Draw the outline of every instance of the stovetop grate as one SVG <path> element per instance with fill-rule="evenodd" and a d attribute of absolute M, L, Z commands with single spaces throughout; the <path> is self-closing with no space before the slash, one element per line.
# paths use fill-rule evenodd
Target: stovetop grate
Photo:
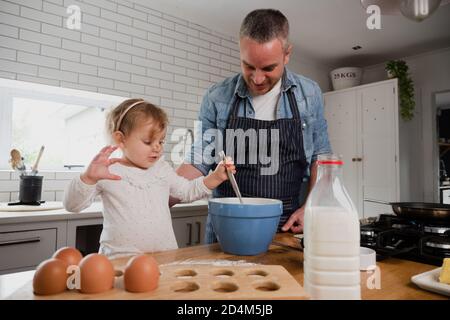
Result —
<path fill-rule="evenodd" d="M 402 218 L 389 214 L 383 214 L 378 217 L 379 218 L 361 226 L 361 246 L 372 248 L 377 252 L 377 260 L 382 260 L 389 257 L 393 257 L 421 262 L 436 265 L 441 265 L 443 258 L 450 257 L 450 223 L 430 221 L 419 221 Z"/>

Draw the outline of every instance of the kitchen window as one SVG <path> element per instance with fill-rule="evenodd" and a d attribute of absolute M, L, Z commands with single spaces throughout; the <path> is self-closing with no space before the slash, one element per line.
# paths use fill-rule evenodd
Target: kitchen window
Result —
<path fill-rule="evenodd" d="M 74 170 L 81 170 L 103 146 L 110 142 L 106 135 L 105 120 L 108 111 L 126 98 L 76 90 L 11 80 L 0 79 L 0 169 L 11 169 L 9 162 L 11 148 L 15 148 L 21 152 L 28 169 L 34 162 L 41 146 L 45 145 L 45 150 L 39 165 L 40 170 L 64 171 L 69 169 Z"/>

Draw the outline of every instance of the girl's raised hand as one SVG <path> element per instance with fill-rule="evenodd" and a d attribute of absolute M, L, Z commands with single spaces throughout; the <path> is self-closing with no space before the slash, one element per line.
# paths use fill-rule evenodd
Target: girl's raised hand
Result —
<path fill-rule="evenodd" d="M 119 158 L 110 158 L 111 154 L 119 147 L 116 146 L 106 146 L 95 156 L 89 165 L 87 169 L 81 176 L 81 180 L 85 183 L 91 185 L 95 184 L 100 180 L 104 179 L 113 180 L 120 180 L 121 177 L 110 173 L 109 166 L 113 164 L 118 162 L 122 162 L 123 160 Z"/>

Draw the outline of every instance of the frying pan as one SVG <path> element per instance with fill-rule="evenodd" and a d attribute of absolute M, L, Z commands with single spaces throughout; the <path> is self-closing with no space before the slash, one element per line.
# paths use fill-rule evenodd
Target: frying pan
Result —
<path fill-rule="evenodd" d="M 390 205 L 392 209 L 397 216 L 410 219 L 423 220 L 434 220 L 445 221 L 450 222 L 450 205 L 435 203 L 413 202 L 387 202 L 378 200 L 368 199 L 364 199 L 364 201 L 372 202 L 374 203 Z"/>

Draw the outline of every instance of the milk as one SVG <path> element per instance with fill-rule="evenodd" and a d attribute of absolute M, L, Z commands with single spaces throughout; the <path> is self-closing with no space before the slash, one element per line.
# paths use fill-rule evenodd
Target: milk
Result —
<path fill-rule="evenodd" d="M 305 235 L 304 244 L 304 275 L 305 273 L 304 283 L 305 291 L 314 299 L 360 299 L 359 243 L 360 239 L 359 226 L 359 221 L 353 216 L 357 213 L 350 213 L 338 207 L 308 207 L 305 211 L 305 220 L 304 231 Z"/>
<path fill-rule="evenodd" d="M 358 215 L 352 202 L 341 181 L 342 169 L 342 161 L 336 155 L 324 155 L 319 157 L 318 178 L 309 196 L 305 207 L 304 226 L 304 289 L 314 299 L 361 299 L 359 262 L 360 230 Z"/>

